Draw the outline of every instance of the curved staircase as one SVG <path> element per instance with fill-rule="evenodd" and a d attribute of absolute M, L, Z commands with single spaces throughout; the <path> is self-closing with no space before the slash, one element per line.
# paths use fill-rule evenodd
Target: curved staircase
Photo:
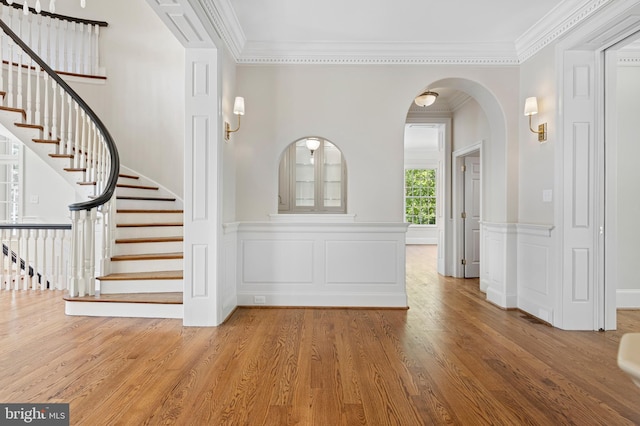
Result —
<path fill-rule="evenodd" d="M 131 173 L 119 175 L 116 193 L 115 238 L 113 242 L 113 255 L 108 259 L 111 272 L 97 277 L 99 284 L 99 290 L 95 296 L 64 297 L 66 305 L 66 313 L 70 315 L 183 318 L 183 212 L 178 199 L 162 191 L 159 187 L 144 181 L 140 176 Z"/>
<path fill-rule="evenodd" d="M 182 292 L 183 284 L 182 212 L 181 201 L 150 181 L 130 171 L 120 175 L 119 157 L 115 144 L 101 120 L 67 83 L 34 52 L 0 18 L 0 59 L 4 60 L 0 67 L 0 124 L 32 150 L 70 183 L 83 200 L 70 206 L 73 237 L 69 279 L 64 286 L 70 292 L 65 297 L 66 313 L 72 315 L 183 318 Z"/>

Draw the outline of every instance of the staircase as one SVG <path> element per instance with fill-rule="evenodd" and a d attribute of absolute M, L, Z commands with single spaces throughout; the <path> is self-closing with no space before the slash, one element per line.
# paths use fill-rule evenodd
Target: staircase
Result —
<path fill-rule="evenodd" d="M 18 37 L 1 19 L 0 37 L 10 37 L 10 41 L 0 42 L 0 58 L 6 61 L 0 69 L 0 123 L 37 154 L 72 185 L 84 201 L 70 205 L 73 237 L 69 279 L 64 286 L 70 292 L 64 297 L 66 314 L 73 315 L 183 318 L 182 292 L 183 286 L 183 214 L 181 201 L 150 181 L 130 170 L 120 172 L 119 156 L 114 142 L 100 119 L 72 88 Z M 10 46 L 6 57 L 2 46 Z"/>
<path fill-rule="evenodd" d="M 116 193 L 115 238 L 113 242 L 113 254 L 109 260 L 111 272 L 97 277 L 99 284 L 99 292 L 94 296 L 64 296 L 67 315 L 135 317 L 172 318 L 183 318 L 183 211 L 180 207 L 179 200 L 133 173 L 119 175 Z"/>

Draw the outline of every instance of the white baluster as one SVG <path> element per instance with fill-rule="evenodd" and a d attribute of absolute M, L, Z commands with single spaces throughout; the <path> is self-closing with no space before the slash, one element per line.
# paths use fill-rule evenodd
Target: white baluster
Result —
<path fill-rule="evenodd" d="M 8 82 L 6 98 L 7 98 L 7 106 L 11 108 L 14 106 L 14 98 L 13 75 L 13 52 L 14 44 L 11 42 L 9 42 L 8 47 L 9 52 L 8 59 L 9 60 L 7 70 L 8 68 Z"/>
<path fill-rule="evenodd" d="M 41 289 L 47 289 L 47 283 L 50 283 L 49 289 L 53 291 L 54 287 L 53 283 L 51 280 L 51 275 L 49 269 L 50 265 L 47 258 L 50 254 L 47 246 L 48 242 L 49 230 L 45 229 L 40 231 L 38 236 L 42 238 L 42 248 L 41 255 L 42 259 L 40 268 L 41 274 Z"/>
<path fill-rule="evenodd" d="M 52 140 L 61 140 L 58 132 L 57 119 L 58 121 L 57 115 L 58 103 L 59 99 L 57 95 L 56 97 L 57 91 L 57 83 L 54 81 L 52 81 L 52 85 L 51 92 L 52 94 L 51 99 L 52 97 L 51 107 L 52 111 L 51 122 L 52 127 L 51 128 Z M 64 146 L 61 146 L 62 150 L 64 150 Z"/>
<path fill-rule="evenodd" d="M 72 211 L 71 214 L 72 224 L 71 257 L 70 262 L 69 283 L 68 288 L 70 296 L 74 297 L 80 294 L 84 295 L 84 289 L 80 290 L 80 284 L 81 282 L 79 260 L 82 247 L 82 233 L 84 224 L 81 216 L 82 212 L 78 211 Z"/>
<path fill-rule="evenodd" d="M 68 256 L 65 256 L 66 253 L 70 253 L 71 251 L 70 247 L 72 239 L 72 231 L 63 231 L 62 233 L 60 248 L 61 246 L 60 264 L 59 264 L 61 276 L 60 282 L 66 282 L 70 274 L 70 269 L 68 260 Z"/>
<path fill-rule="evenodd" d="M 33 248 L 29 255 L 30 265 L 32 265 L 33 274 L 31 277 L 31 288 L 35 290 L 39 288 L 39 279 L 38 275 L 39 271 L 38 257 L 38 229 L 28 230 L 28 246 Z M 29 267 L 27 263 L 27 265 L 27 270 Z"/>
<path fill-rule="evenodd" d="M 44 134 L 43 139 L 50 139 L 49 134 L 49 110 L 50 106 L 49 95 L 49 87 L 51 80 L 49 76 L 46 72 L 43 72 L 44 94 L 44 101 L 43 122 Z M 59 145 L 56 150 L 56 153 L 59 153 Z M 55 105 L 55 100 L 53 100 L 53 104 Z"/>
<path fill-rule="evenodd" d="M 67 106 L 67 117 L 69 117 L 67 121 L 67 150 L 68 150 L 67 154 L 75 156 L 79 155 L 73 150 L 73 112 L 71 100 L 71 96 L 66 92 L 64 96 L 67 98 L 66 108 Z M 74 165 L 77 160 L 74 158 L 73 162 Z"/>
<path fill-rule="evenodd" d="M 19 109 L 23 109 L 23 92 L 22 77 L 23 53 L 21 49 L 18 52 L 18 58 L 17 71 L 16 69 L 17 75 L 17 100 L 16 107 Z"/>
<path fill-rule="evenodd" d="M 93 62 L 91 74 L 95 75 L 100 75 L 99 62 L 99 41 L 100 27 L 96 24 L 94 27 L 94 37 L 92 38 L 93 50 Z"/>
<path fill-rule="evenodd" d="M 87 212 L 86 228 L 85 235 L 85 267 L 84 276 L 88 295 L 95 295 L 95 237 L 97 217 L 97 208 L 93 208 L 91 211 Z"/>
<path fill-rule="evenodd" d="M 31 79 L 32 75 L 31 59 L 27 54 L 26 58 L 28 59 L 26 67 L 27 69 L 27 91 L 26 114 L 26 118 L 27 116 L 26 122 L 31 124 L 34 123 L 32 113 L 33 109 L 32 98 L 32 83 Z"/>
<path fill-rule="evenodd" d="M 88 159 L 89 161 L 88 154 L 87 127 L 87 123 L 86 114 L 84 110 L 79 108 L 79 104 L 77 107 L 80 113 L 78 117 L 79 117 L 80 121 L 80 134 L 79 134 L 82 153 L 83 165 L 88 171 L 89 166 Z"/>
<path fill-rule="evenodd" d="M 74 168 L 80 168 L 82 164 L 82 150 L 80 132 L 80 109 L 78 104 L 75 101 L 73 102 L 75 114 L 75 131 L 72 132 L 74 141 L 75 151 L 75 157 Z"/>
<path fill-rule="evenodd" d="M 49 131 L 48 128 L 48 124 L 45 120 L 44 124 L 42 118 L 41 100 L 41 96 L 42 86 L 41 82 L 42 78 L 42 74 L 44 74 L 39 66 L 36 66 L 35 69 L 36 93 L 35 100 L 35 118 L 34 123 L 39 125 L 43 125 L 44 129 L 44 134 L 47 135 Z M 45 100 L 49 100 L 46 94 L 45 95 Z"/>

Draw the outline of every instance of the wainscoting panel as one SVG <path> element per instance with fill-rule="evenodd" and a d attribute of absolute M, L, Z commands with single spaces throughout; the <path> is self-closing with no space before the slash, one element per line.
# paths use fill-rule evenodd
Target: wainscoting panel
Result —
<path fill-rule="evenodd" d="M 244 240 L 241 242 L 243 263 L 242 278 L 244 283 L 277 283 L 310 284 L 313 280 L 314 261 L 313 257 L 314 249 L 314 240 Z"/>
<path fill-rule="evenodd" d="M 331 221 L 321 222 L 311 216 L 306 224 L 299 216 L 292 216 L 291 222 L 281 217 L 270 222 L 230 224 L 225 227 L 229 239 L 234 235 L 237 240 L 237 275 L 236 292 L 238 305 L 293 306 L 327 306 L 390 307 L 407 308 L 405 281 L 405 238 L 407 225 L 403 223 L 364 223 L 350 222 L 338 223 Z"/>
<path fill-rule="evenodd" d="M 487 293 L 487 300 L 502 308 L 512 308 L 517 307 L 516 246 L 516 224 L 481 222 L 482 257 L 480 268 L 480 288 Z"/>
<path fill-rule="evenodd" d="M 553 279 L 557 265 L 552 236 L 553 225 L 541 225 L 517 224 L 518 235 L 517 240 L 517 265 L 518 299 L 517 303 L 518 308 L 551 324 L 554 320 L 555 293 L 556 289 L 553 283 Z"/>
<path fill-rule="evenodd" d="M 326 284 L 393 284 L 397 281 L 398 253 L 398 248 L 395 241 L 327 241 L 325 245 L 326 259 Z"/>

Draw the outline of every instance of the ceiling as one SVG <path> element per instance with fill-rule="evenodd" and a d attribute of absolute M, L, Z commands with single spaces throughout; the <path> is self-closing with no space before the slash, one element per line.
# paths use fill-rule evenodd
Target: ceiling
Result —
<path fill-rule="evenodd" d="M 239 63 L 265 62 L 280 63 L 330 63 L 341 62 L 364 63 L 445 63 L 518 64 L 555 38 L 613 0 L 538 0 L 534 2 L 522 0 L 392 0 L 200 0 L 210 10 L 214 10 L 219 19 L 214 19 L 222 28 L 222 36 Z"/>

